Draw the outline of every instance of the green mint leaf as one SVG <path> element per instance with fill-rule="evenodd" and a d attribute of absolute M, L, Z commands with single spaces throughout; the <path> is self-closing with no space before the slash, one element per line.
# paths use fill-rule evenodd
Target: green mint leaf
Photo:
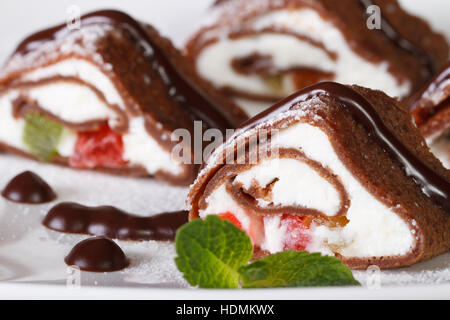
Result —
<path fill-rule="evenodd" d="M 23 135 L 23 141 L 32 155 L 36 156 L 40 161 L 50 161 L 57 153 L 56 149 L 60 139 L 63 129 L 62 125 L 59 124 L 48 119 L 43 115 L 31 112 L 25 116 L 25 125 Z"/>
<path fill-rule="evenodd" d="M 338 259 L 330 256 L 323 256 L 319 253 L 308 253 L 305 251 L 286 251 L 268 256 L 244 266 L 239 269 L 241 276 L 243 288 L 287 287 L 335 286 L 352 285 L 360 285 L 353 277 L 351 270 Z"/>
<path fill-rule="evenodd" d="M 185 225 L 178 230 L 175 242 L 176 251 L 178 256 L 174 259 L 179 270 L 184 273 L 184 278 L 193 286 L 197 285 L 202 288 L 238 288 L 240 277 L 238 270 L 241 266 L 247 264 L 253 255 L 252 246 L 250 239 L 242 230 L 236 227 L 231 223 L 216 216 L 209 216 L 204 220 L 200 219 L 196 219 Z"/>

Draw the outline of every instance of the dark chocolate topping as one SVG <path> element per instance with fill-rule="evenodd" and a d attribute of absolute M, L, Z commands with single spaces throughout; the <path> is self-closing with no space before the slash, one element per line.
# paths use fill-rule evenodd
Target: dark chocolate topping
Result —
<path fill-rule="evenodd" d="M 412 177 L 417 185 L 419 185 L 423 193 L 429 197 L 434 203 L 440 207 L 448 214 L 450 213 L 450 182 L 444 177 L 437 173 L 425 164 L 406 147 L 386 126 L 383 121 L 369 101 L 368 101 L 360 94 L 350 88 L 340 84 L 331 82 L 322 82 L 299 91 L 276 104 L 270 108 L 243 124 L 231 139 L 235 139 L 240 136 L 243 132 L 253 128 L 271 119 L 278 114 L 288 111 L 294 107 L 299 103 L 306 101 L 314 96 L 325 95 L 337 100 L 345 111 L 351 114 L 354 119 L 363 126 L 369 136 L 379 144 L 381 148 L 403 167 L 407 175 Z"/>
<path fill-rule="evenodd" d="M 126 256 L 120 247 L 112 240 L 102 237 L 96 237 L 81 241 L 75 246 L 65 258 L 66 264 L 70 266 L 78 266 L 82 271 L 99 272 L 111 272 L 121 270 L 129 266 L 129 262 Z"/>
<path fill-rule="evenodd" d="M 54 206 L 48 213 L 43 221 L 43 225 L 50 229 L 60 232 L 97 235 L 115 239 L 128 240 L 148 240 L 173 241 L 179 227 L 188 222 L 188 211 L 182 211 L 167 213 L 163 213 L 149 217 L 141 217 L 132 215 L 112 206 L 88 207 L 75 203 L 65 202 Z"/>
<path fill-rule="evenodd" d="M 90 13 L 81 17 L 81 28 L 89 25 L 102 24 L 106 24 L 125 27 L 137 37 L 141 46 L 145 47 L 147 58 L 153 67 L 160 75 L 166 84 L 168 97 L 174 100 L 183 107 L 189 110 L 193 118 L 205 121 L 212 127 L 220 129 L 225 132 L 226 129 L 235 127 L 230 119 L 229 120 L 219 107 L 195 88 L 197 87 L 179 72 L 167 56 L 156 44 L 148 34 L 142 24 L 123 12 L 112 10 L 103 10 Z M 72 32 L 77 32 L 77 30 L 70 30 L 65 23 L 62 25 L 41 31 L 30 36 L 23 41 L 17 48 L 15 53 L 21 54 L 25 54 L 38 48 L 46 42 L 61 39 L 65 37 Z"/>
<path fill-rule="evenodd" d="M 39 204 L 53 201 L 57 196 L 50 186 L 38 175 L 30 171 L 26 171 L 16 176 L 10 181 L 2 192 L 2 196 L 7 199 L 14 202 L 28 204 Z"/>
<path fill-rule="evenodd" d="M 436 64 L 434 60 L 431 56 L 420 47 L 412 43 L 398 32 L 389 22 L 388 20 L 381 15 L 381 27 L 380 31 L 391 41 L 397 46 L 402 49 L 417 57 L 422 65 L 424 66 L 424 77 L 427 79 L 434 75 L 438 71 Z M 365 9 L 366 8 L 375 4 L 374 1 L 370 0 L 360 0 Z"/>

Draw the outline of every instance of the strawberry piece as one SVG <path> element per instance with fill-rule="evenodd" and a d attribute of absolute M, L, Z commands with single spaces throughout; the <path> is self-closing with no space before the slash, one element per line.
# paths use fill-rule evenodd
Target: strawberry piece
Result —
<path fill-rule="evenodd" d="M 242 225 L 238 219 L 237 219 L 235 215 L 229 212 L 224 213 L 217 215 L 224 220 L 228 220 L 229 221 L 237 227 L 241 229 L 242 229 Z"/>
<path fill-rule="evenodd" d="M 99 167 L 106 168 L 120 168 L 127 164 L 123 159 L 123 143 L 121 135 L 111 130 L 106 123 L 97 130 L 93 131 L 79 132 L 78 135 L 74 153 L 69 160 L 69 166 L 76 168 L 86 168 L 91 169 Z"/>
<path fill-rule="evenodd" d="M 307 246 L 311 241 L 311 237 L 308 233 L 308 227 L 304 223 L 304 217 L 286 214 L 281 217 L 281 226 L 284 226 L 286 228 L 286 232 L 284 244 L 284 250 L 305 250 Z"/>

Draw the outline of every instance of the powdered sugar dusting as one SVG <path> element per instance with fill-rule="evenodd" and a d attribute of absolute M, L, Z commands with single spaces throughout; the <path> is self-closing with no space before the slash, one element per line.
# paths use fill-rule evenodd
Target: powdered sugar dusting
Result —
<path fill-rule="evenodd" d="M 58 202 L 71 201 L 90 206 L 112 205 L 136 215 L 147 216 L 162 212 L 168 212 L 184 209 L 187 188 L 169 186 L 165 183 L 156 181 L 150 178 L 140 179 L 108 175 L 89 171 L 79 171 L 47 164 L 43 164 L 0 153 L 0 186 L 4 186 L 12 177 L 26 170 L 30 170 L 38 174 L 48 182 L 58 195 L 58 199 L 53 203 L 36 206 L 19 205 L 7 201 L 0 197 L 0 256 L 2 262 L 0 266 L 0 281 L 58 283 L 65 284 L 68 276 L 67 269 L 64 258 L 76 243 L 88 237 L 84 235 L 65 234 L 46 229 L 41 223 L 48 210 Z M 92 286 L 175 287 L 179 288 L 188 286 L 174 264 L 175 250 L 172 242 L 145 241 L 141 242 L 125 241 L 116 241 L 130 260 L 130 266 L 122 271 L 104 274 L 81 272 L 81 285 Z"/>
<path fill-rule="evenodd" d="M 106 70 L 111 70 L 111 65 L 104 63 L 103 59 L 97 51 L 97 41 L 108 33 L 113 31 L 113 27 L 106 24 L 97 24 L 82 27 L 81 29 L 70 33 L 65 37 L 51 41 L 47 41 L 39 45 L 39 47 L 25 54 L 17 53 L 12 56 L 0 73 L 0 77 L 4 77 L 13 72 L 18 72 L 29 69 L 33 69 L 45 65 L 50 61 L 54 61 L 62 56 L 75 55 L 86 58 L 90 58 L 97 64 Z"/>
<path fill-rule="evenodd" d="M 378 274 L 381 288 L 384 286 L 402 286 L 411 285 L 450 284 L 450 253 L 447 253 L 431 260 L 408 267 L 398 269 L 386 270 L 382 270 L 378 273 L 369 273 L 366 271 L 353 271 L 354 276 L 364 286 L 368 286 L 368 283 L 377 280 Z"/>
<path fill-rule="evenodd" d="M 234 31 L 234 29 L 240 29 L 252 22 L 244 23 L 243 17 L 251 17 L 254 12 L 264 12 L 269 10 L 272 8 L 283 7 L 285 0 L 248 0 L 244 1 L 238 0 L 229 0 L 211 8 L 205 16 L 205 18 L 199 22 L 196 28 L 197 30 L 206 32 L 201 33 L 199 40 L 200 43 L 206 43 L 208 40 L 216 38 L 221 39 L 228 37 L 228 34 Z"/>
<path fill-rule="evenodd" d="M 219 22 L 218 18 L 229 21 L 230 19 L 234 19 L 238 16 L 241 17 L 245 17 L 251 15 L 254 11 L 264 12 L 273 8 L 277 8 L 285 6 L 286 2 L 285 0 L 253 0 L 247 1 L 233 0 L 229 0 L 224 2 L 220 5 L 216 6 L 211 10 L 213 14 L 210 17 L 207 21 L 209 20 L 211 24 Z M 214 22 L 214 18 L 216 19 Z"/>

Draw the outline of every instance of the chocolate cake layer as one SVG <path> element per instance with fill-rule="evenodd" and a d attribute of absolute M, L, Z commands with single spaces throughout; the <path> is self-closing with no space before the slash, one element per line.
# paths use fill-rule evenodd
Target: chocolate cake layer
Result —
<path fill-rule="evenodd" d="M 416 124 L 424 136 L 432 151 L 442 162 L 446 168 L 450 168 L 450 64 L 447 64 L 427 85 L 409 100 L 409 107 Z"/>
<path fill-rule="evenodd" d="M 74 30 L 62 25 L 33 34 L 23 41 L 0 72 L 0 105 L 3 113 L 12 113 L 3 119 L 4 133 L 0 128 L 0 141 L 4 144 L 47 161 L 58 158 L 72 167 L 128 172 L 133 168 L 142 168 L 141 173 L 155 176 L 175 184 L 187 185 L 192 181 L 198 168 L 194 165 L 178 163 L 171 159 L 170 152 L 177 143 L 169 138 L 175 129 L 186 129 L 193 134 L 194 121 L 201 121 L 204 129 L 216 128 L 224 132 L 228 128 L 233 128 L 246 119 L 246 115 L 223 95 L 195 75 L 194 71 L 168 39 L 161 37 L 153 27 L 139 22 L 122 12 L 106 9 L 82 16 L 80 28 Z M 43 159 L 22 142 L 22 129 L 46 131 L 50 127 L 59 132 L 49 159 Z M 34 141 L 26 141 L 33 145 Z"/>
<path fill-rule="evenodd" d="M 322 0 L 307 1 L 303 0 L 252 0 L 248 1 L 230 0 L 217 2 L 213 7 L 199 29 L 186 44 L 186 54 L 196 65 L 198 73 L 217 87 L 238 97 L 252 100 L 275 101 L 297 90 L 320 81 L 329 80 L 347 84 L 357 84 L 385 91 L 388 95 L 405 98 L 416 91 L 440 69 L 448 59 L 449 47 L 445 37 L 433 31 L 425 21 L 404 11 L 395 0 L 380 1 L 364 0 L 346 0 L 342 1 Z M 372 9 L 366 10 L 373 5 L 379 6 L 380 14 Z"/>
<path fill-rule="evenodd" d="M 352 268 L 361 269 L 373 264 L 386 268 L 410 265 L 449 251 L 450 245 L 450 200 L 450 174 L 429 151 L 423 138 L 412 122 L 406 109 L 383 93 L 356 86 L 348 87 L 334 83 L 322 83 L 305 89 L 287 98 L 243 125 L 236 134 L 207 160 L 189 194 L 190 219 L 215 214 L 239 223 L 241 228 L 248 233 L 254 245 L 256 255 L 287 250 L 309 250 L 337 256 Z M 251 145 L 252 136 L 259 136 L 262 129 L 270 131 L 269 139 L 259 139 L 260 143 Z"/>

